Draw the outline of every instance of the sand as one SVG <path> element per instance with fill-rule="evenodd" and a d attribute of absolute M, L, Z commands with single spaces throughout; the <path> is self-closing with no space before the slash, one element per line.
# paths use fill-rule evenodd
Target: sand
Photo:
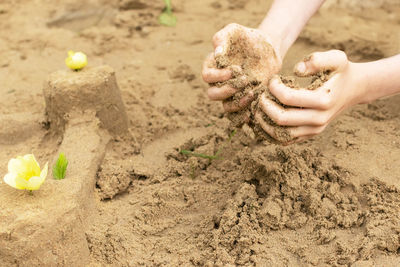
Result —
<path fill-rule="evenodd" d="M 211 50 L 211 36 L 228 23 L 235 22 L 251 27 L 258 26 L 271 1 L 193 1 L 173 1 L 178 22 L 175 28 L 159 26 L 156 19 L 163 5 L 157 2 L 137 0 L 111 1 L 37 1 L 17 0 L 0 3 L 0 160 L 0 175 L 6 174 L 8 159 L 33 152 L 40 163 L 53 162 L 62 149 L 72 162 L 65 181 L 53 181 L 50 171 L 47 182 L 33 196 L 15 190 L 0 181 L 0 266 L 9 266 L 208 266 L 400 266 L 400 95 L 352 108 L 341 115 L 320 135 L 303 143 L 285 147 L 268 142 L 256 143 L 243 130 L 234 128 L 224 114 L 220 103 L 209 102 L 206 95 L 207 85 L 201 79 L 201 63 Z M 397 0 L 381 1 L 328 1 L 313 18 L 285 58 L 282 75 L 291 75 L 294 64 L 310 53 L 335 48 L 345 50 L 352 61 L 367 61 L 393 55 L 400 52 L 400 6 Z M 80 115 L 67 109 L 68 126 L 60 133 L 54 130 L 47 114 L 44 91 L 50 74 L 66 69 L 64 62 L 68 50 L 85 51 L 91 67 L 109 65 L 115 72 L 127 119 L 128 129 L 108 133 L 101 116 L 91 107 Z M 217 158 L 213 160 L 181 154 L 182 150 Z"/>

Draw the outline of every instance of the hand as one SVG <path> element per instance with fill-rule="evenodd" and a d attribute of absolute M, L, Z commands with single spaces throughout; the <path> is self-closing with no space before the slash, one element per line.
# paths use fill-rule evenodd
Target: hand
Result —
<path fill-rule="evenodd" d="M 230 24 L 215 34 L 213 38 L 214 52 L 208 56 L 203 65 L 203 70 L 202 72 L 203 80 L 212 85 L 208 90 L 208 95 L 211 100 L 218 101 L 223 101 L 223 105 L 226 112 L 235 112 L 245 108 L 254 100 L 254 93 L 251 91 L 240 100 L 235 102 L 226 100 L 241 89 L 235 88 L 227 84 L 220 87 L 213 86 L 214 83 L 227 81 L 235 77 L 231 69 L 235 69 L 237 73 L 241 73 L 241 66 L 230 66 L 230 68 L 226 68 L 218 69 L 215 58 L 222 53 L 227 51 L 230 39 L 230 37 L 234 33 L 240 30 L 249 45 L 248 50 L 255 51 L 263 51 L 260 48 L 260 44 L 267 42 L 271 44 L 273 43 L 264 33 L 257 29 L 248 28 L 237 24 Z M 275 52 L 278 51 L 274 48 L 276 57 L 271 58 L 271 55 L 260 55 L 261 59 L 261 63 L 257 68 L 257 78 L 266 84 L 271 76 L 279 71 L 281 67 L 281 57 Z M 242 76 L 241 79 L 246 80 L 246 76 Z"/>
<path fill-rule="evenodd" d="M 272 120 L 277 124 L 283 126 L 288 126 L 287 130 L 294 139 L 291 143 L 301 141 L 318 134 L 322 132 L 327 126 L 340 112 L 353 105 L 364 102 L 364 99 L 367 94 L 366 90 L 367 86 L 363 74 L 364 72 L 360 64 L 350 62 L 344 52 L 337 50 L 333 50 L 325 52 L 316 52 L 295 66 L 295 73 L 299 76 L 309 76 L 318 72 L 329 70 L 333 72 L 331 78 L 315 90 L 301 89 L 295 89 L 285 86 L 277 76 L 271 79 L 269 85 L 269 90 L 281 103 L 290 107 L 285 108 L 262 95 L 259 103 L 261 110 L 255 116 L 256 120 L 261 126 L 270 136 L 275 137 L 274 127 L 266 123 L 262 118 L 262 110 Z"/>

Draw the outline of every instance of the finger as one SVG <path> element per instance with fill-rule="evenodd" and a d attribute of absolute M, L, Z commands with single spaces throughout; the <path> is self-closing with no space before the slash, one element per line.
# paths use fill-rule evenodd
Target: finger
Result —
<path fill-rule="evenodd" d="M 325 130 L 326 126 L 327 125 L 322 125 L 324 126 L 305 126 L 293 127 L 289 127 L 288 130 L 293 137 L 296 138 L 305 137 L 305 136 L 309 137 L 314 136 L 321 133 Z"/>
<path fill-rule="evenodd" d="M 232 100 L 223 102 L 223 108 L 224 108 L 226 112 L 236 112 L 241 110 L 245 108 L 249 105 L 251 104 L 255 97 L 253 92 L 251 90 L 248 94 L 243 97 L 238 101 L 234 101 Z"/>
<path fill-rule="evenodd" d="M 346 54 L 340 50 L 331 50 L 326 52 L 317 52 L 313 53 L 302 61 L 296 64 L 294 70 L 295 74 L 299 76 L 308 76 L 316 73 L 320 71 L 324 71 L 329 70 L 334 71 L 343 68 L 347 65 L 348 61 Z"/>
<path fill-rule="evenodd" d="M 202 76 L 204 81 L 208 83 L 210 83 L 221 82 L 226 81 L 232 78 L 232 71 L 229 69 L 217 69 L 216 66 L 215 60 L 213 55 L 212 53 L 207 56 L 207 57 L 203 64 Z"/>
<path fill-rule="evenodd" d="M 325 88 L 324 85 L 319 88 L 315 90 L 310 90 L 303 88 L 294 89 L 289 87 L 282 83 L 279 77 L 275 77 L 270 80 L 269 85 L 269 89 L 272 95 L 274 95 L 281 103 L 285 105 L 298 107 L 319 109 L 324 110 L 331 108 L 334 104 L 331 90 Z"/>
<path fill-rule="evenodd" d="M 228 69 L 221 69 L 205 68 L 207 69 L 203 69 L 202 75 L 203 79 L 206 83 L 210 83 L 223 82 L 228 80 L 232 78 L 232 72 Z"/>
<path fill-rule="evenodd" d="M 271 100 L 266 98 L 264 94 L 260 97 L 259 107 L 268 115 L 268 117 L 272 120 L 277 124 L 283 126 L 301 126 L 305 125 L 314 126 L 320 126 L 324 125 L 328 123 L 330 118 L 329 113 L 325 111 L 321 111 L 313 109 L 309 109 L 289 108 L 286 109 L 281 106 L 275 102 Z"/>
<path fill-rule="evenodd" d="M 240 89 L 233 88 L 233 87 L 229 85 L 225 85 L 221 87 L 210 87 L 208 90 L 208 96 L 210 100 L 219 101 L 224 100 L 230 97 L 240 90 Z"/>
<path fill-rule="evenodd" d="M 293 138 L 293 139 L 287 142 L 283 143 L 283 145 L 289 145 L 295 143 L 301 142 L 314 136 L 321 133 L 326 127 L 327 126 L 302 126 L 298 127 L 288 127 L 286 128 L 291 138 Z M 265 132 L 273 138 L 277 140 L 279 140 L 279 138 L 276 133 L 276 126 L 273 126 L 269 124 L 263 119 L 263 115 L 261 111 L 257 110 L 255 117 L 256 121 L 258 122 Z"/>
<path fill-rule="evenodd" d="M 282 138 L 279 137 L 276 131 L 276 126 L 271 125 L 264 120 L 262 111 L 258 110 L 257 110 L 254 116 L 255 116 L 255 119 L 259 124 L 264 131 L 270 136 L 274 139 L 279 141 L 283 141 Z M 288 139 L 290 140 L 291 139 L 291 135 Z M 290 134 L 289 131 L 288 134 Z"/>
<path fill-rule="evenodd" d="M 288 130 L 290 134 L 294 139 L 284 144 L 285 145 L 290 145 L 294 143 L 299 143 L 311 138 L 321 133 L 325 130 L 326 126 L 326 125 L 322 126 L 305 126 L 293 127 L 289 127 Z"/>

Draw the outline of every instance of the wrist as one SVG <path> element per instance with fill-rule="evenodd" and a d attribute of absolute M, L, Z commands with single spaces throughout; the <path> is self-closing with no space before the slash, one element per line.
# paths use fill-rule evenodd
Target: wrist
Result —
<path fill-rule="evenodd" d="M 368 75 L 365 71 L 365 63 L 355 63 L 349 61 L 347 67 L 348 69 L 347 80 L 352 89 L 352 93 L 353 97 L 352 98 L 350 106 L 354 105 L 368 103 L 373 100 L 369 100 L 370 95 L 368 85 L 367 79 Z"/>
<path fill-rule="evenodd" d="M 358 84 L 362 89 L 362 94 L 359 99 L 358 104 L 364 104 L 372 102 L 384 96 L 389 95 L 385 88 L 386 86 L 384 85 L 387 80 L 390 80 L 390 76 L 387 75 L 387 68 L 381 64 L 379 65 L 380 61 L 372 61 L 374 62 L 358 63 L 353 63 L 355 66 L 358 79 Z"/>
<path fill-rule="evenodd" d="M 258 29 L 265 38 L 271 45 L 274 49 L 277 56 L 280 60 L 282 62 L 286 52 L 282 52 L 286 49 L 283 49 L 283 40 L 286 39 L 282 37 L 282 33 L 271 30 L 271 28 L 266 25 L 263 25 L 263 22 L 258 28 Z"/>
<path fill-rule="evenodd" d="M 280 35 L 271 31 L 268 31 L 259 27 L 258 29 L 268 43 L 271 44 L 271 45 L 274 50 L 276 57 L 279 62 L 280 68 L 282 65 L 282 63 L 286 53 L 287 52 L 283 53 L 282 50 L 282 39 Z"/>
<path fill-rule="evenodd" d="M 274 0 L 268 13 L 258 28 L 262 32 L 271 39 L 271 42 L 277 53 L 280 58 L 283 59 L 290 46 L 295 42 L 302 29 L 310 18 L 318 9 L 325 0 L 300 0 L 296 1 L 290 0 Z"/>

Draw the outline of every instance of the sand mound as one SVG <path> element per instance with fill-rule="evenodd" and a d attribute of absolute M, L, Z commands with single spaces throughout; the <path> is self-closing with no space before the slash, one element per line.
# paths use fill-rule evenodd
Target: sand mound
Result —
<path fill-rule="evenodd" d="M 400 197 L 398 188 L 388 186 L 375 179 L 358 187 L 352 182 L 351 173 L 327 159 L 322 154 L 306 149 L 284 149 L 278 148 L 274 150 L 257 149 L 252 151 L 248 150 L 238 156 L 242 170 L 241 179 L 245 180 L 234 193 L 219 216 L 214 219 L 215 228 L 204 241 L 210 248 L 214 264 L 224 265 L 228 264 L 245 265 L 250 262 L 256 264 L 268 262 L 273 265 L 282 264 L 274 255 L 280 249 L 282 254 L 292 253 L 305 262 L 312 264 L 332 264 L 336 265 L 351 264 L 359 260 L 366 260 L 378 252 L 387 252 L 397 253 L 400 247 Z M 275 242 L 283 242 L 284 239 L 287 243 L 276 246 Z M 287 235 L 295 238 L 291 240 L 283 237 Z M 347 242 L 348 238 L 352 238 L 352 243 Z"/>

